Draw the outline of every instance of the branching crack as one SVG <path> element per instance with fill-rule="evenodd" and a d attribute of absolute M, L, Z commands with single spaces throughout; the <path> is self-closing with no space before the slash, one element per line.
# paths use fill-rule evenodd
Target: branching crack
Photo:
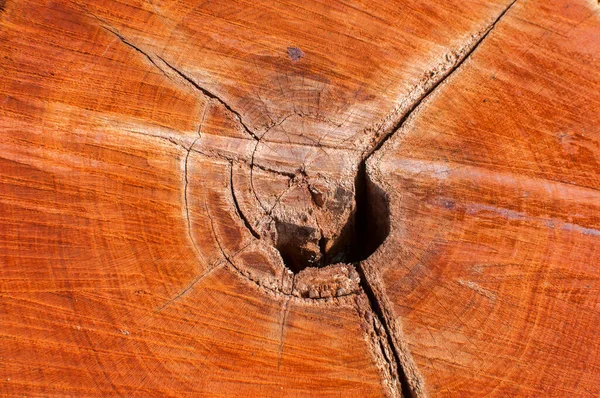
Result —
<path fill-rule="evenodd" d="M 215 100 L 223 106 L 236 117 L 240 124 L 243 128 L 254 140 L 258 141 L 259 139 L 257 135 L 245 124 L 242 117 L 239 112 L 235 110 L 226 102 L 218 96 L 201 86 L 194 80 L 186 74 L 181 71 L 177 68 L 172 65 L 161 56 L 157 55 L 158 58 L 163 62 L 172 70 L 181 77 L 188 82 L 194 87 L 208 97 Z"/>
<path fill-rule="evenodd" d="M 387 141 L 402 129 L 408 119 L 415 115 L 422 105 L 439 87 L 459 70 L 464 63 L 478 48 L 517 1 L 512 0 L 483 32 L 462 54 L 458 55 L 441 75 L 430 79 L 420 88 L 421 94 L 414 93 L 415 97 L 403 113 L 398 115 L 400 119 L 384 130 L 385 122 L 375 133 L 375 139 L 361 154 L 358 169 L 358 174 L 355 183 L 355 200 L 357 217 L 364 217 L 364 210 L 360 208 L 368 205 L 366 162 L 375 153 L 384 146 Z M 253 174 L 254 167 L 289 178 L 290 183 L 301 174 L 306 177 L 301 169 L 294 173 L 280 171 L 255 163 L 255 155 L 261 142 L 270 129 L 283 123 L 287 117 L 276 124 L 271 123 L 260 137 L 244 122 L 242 115 L 216 94 L 203 87 L 191 77 L 158 55 L 154 55 L 161 63 L 124 37 L 104 21 L 92 14 L 101 23 L 101 27 L 116 36 L 121 42 L 142 55 L 165 76 L 171 78 L 174 74 L 167 74 L 162 63 L 173 72 L 186 81 L 205 96 L 217 102 L 233 115 L 243 129 L 256 143 L 250 160 L 246 159 L 231 159 L 219 153 L 219 156 L 228 160 L 230 165 L 230 186 L 233 203 L 237 214 L 254 238 L 260 239 L 260 235 L 252 226 L 242 211 L 236 196 L 233 181 L 233 166 L 235 162 L 242 161 L 250 165 L 250 184 L 255 196 L 269 217 L 271 213 L 282 197 L 290 188 L 280 195 L 274 205 L 268 212 L 259 199 L 254 189 Z M 369 250 L 363 246 L 373 240 L 368 236 L 369 230 L 360 222 L 355 222 L 355 237 L 360 252 L 357 258 L 351 259 L 360 277 L 360 285 L 368 299 L 370 308 L 378 320 L 372 324 L 376 329 L 379 324 L 384 328 L 387 344 L 391 349 L 391 353 L 382 345 L 381 350 L 390 367 L 395 367 L 401 384 L 402 395 L 414 398 L 424 397 L 424 392 L 408 378 L 403 363 L 404 355 L 395 339 L 394 332 L 387 315 L 393 313 L 379 297 L 370 280 L 362 262 Z M 280 339 L 278 368 L 281 364 L 284 342 L 285 324 L 292 295 L 264 285 L 236 265 L 232 259 L 252 243 L 247 244 L 230 256 L 226 254 L 216 233 L 214 223 L 205 200 L 204 204 L 216 243 L 223 257 L 229 265 L 242 276 L 264 289 L 288 296 L 284 304 L 280 330 Z M 197 253 L 201 254 L 192 236 L 187 194 L 188 186 L 188 160 L 193 147 L 201 137 L 197 137 L 187 151 L 184 170 L 184 202 L 189 236 Z M 161 310 L 187 293 L 199 281 L 218 266 L 214 266 L 195 279 L 177 295 L 162 306 L 157 311 Z M 327 148 L 320 140 L 312 146 Z M 317 202 L 307 181 L 313 202 Z M 324 252 L 324 244 L 320 243 L 320 250 Z M 300 117 L 309 116 L 295 112 Z M 324 118 L 324 122 L 332 122 Z M 383 129 L 383 135 L 378 136 Z"/>
<path fill-rule="evenodd" d="M 259 145 L 265 136 L 272 128 L 280 125 L 286 121 L 291 115 L 287 115 L 279 121 L 270 125 L 256 142 L 253 150 L 250 162 L 250 183 L 253 194 L 255 198 L 264 211 L 267 212 L 267 209 L 262 202 L 258 196 L 255 189 L 254 184 L 254 168 L 255 166 L 264 171 L 271 172 L 279 175 L 286 176 L 293 179 L 295 175 L 292 173 L 288 173 L 280 171 L 273 170 L 260 165 L 255 163 L 255 156 Z"/>
<path fill-rule="evenodd" d="M 196 152 L 204 156 L 211 158 L 216 158 L 224 160 L 228 162 L 241 163 L 245 164 L 252 167 L 255 167 L 263 171 L 274 174 L 290 178 L 293 178 L 298 174 L 275 169 L 262 165 L 258 163 L 252 163 L 252 160 L 248 160 L 243 158 L 235 158 L 221 153 L 211 154 L 212 153 L 202 151 L 198 149 L 192 149 Z"/>

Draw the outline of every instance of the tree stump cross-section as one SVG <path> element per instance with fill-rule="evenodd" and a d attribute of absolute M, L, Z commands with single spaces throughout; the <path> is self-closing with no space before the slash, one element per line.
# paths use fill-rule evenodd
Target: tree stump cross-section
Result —
<path fill-rule="evenodd" d="M 600 15 L 595 1 L 577 0 L 450 1 L 437 4 L 413 0 L 357 2 L 209 1 L 0 0 L 0 290 L 0 395 L 7 396 L 451 396 L 595 396 L 600 394 L 600 361 L 596 356 L 600 332 L 600 196 Z"/>

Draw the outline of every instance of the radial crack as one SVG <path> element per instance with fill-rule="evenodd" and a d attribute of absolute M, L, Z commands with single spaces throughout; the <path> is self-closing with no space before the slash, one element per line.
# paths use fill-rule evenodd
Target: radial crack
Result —
<path fill-rule="evenodd" d="M 372 143 L 364 150 L 359 158 L 359 173 L 355 187 L 357 214 L 360 210 L 358 206 L 369 206 L 368 197 L 358 198 L 366 193 L 358 185 L 365 172 L 366 161 L 376 152 L 393 136 L 403 128 L 407 120 L 415 115 L 422 105 L 439 87 L 459 70 L 464 63 L 479 47 L 500 21 L 517 1 L 513 0 L 502 11 L 483 31 L 478 32 L 479 37 L 471 43 L 465 45 L 466 49 L 452 58 L 441 69 L 440 74 L 430 79 L 406 97 L 408 105 L 402 104 L 403 113 L 392 116 L 400 118 L 397 122 L 387 120 L 375 133 Z M 423 397 L 425 393 L 420 389 L 419 380 L 415 382 L 406 375 L 406 357 L 401 342 L 396 341 L 394 318 L 386 315 L 394 313 L 386 303 L 385 298 L 376 288 L 380 285 L 373 284 L 365 270 L 361 257 L 350 261 L 355 261 L 355 267 L 360 276 L 360 284 L 368 299 L 370 308 L 377 320 L 372 322 L 375 329 L 381 325 L 386 332 L 381 334 L 390 348 L 391 354 L 382 343 L 382 353 L 388 364 L 397 370 L 403 394 L 413 397 Z M 150 55 L 126 39 L 115 30 L 104 26 L 104 22 L 99 19 L 102 23 L 101 27 L 116 36 L 123 43 L 141 54 L 165 75 L 170 78 L 174 77 L 173 73 L 167 74 L 163 68 L 167 67 L 178 76 L 186 81 L 208 98 L 217 102 L 233 115 L 245 132 L 257 142 L 250 160 L 250 185 L 258 201 L 253 181 L 253 170 L 255 166 L 259 169 L 289 177 L 292 183 L 301 171 L 294 173 L 281 172 L 255 163 L 255 154 L 259 145 L 267 132 L 276 125 L 272 125 L 259 137 L 244 121 L 242 115 L 216 94 L 203 87 L 190 76 L 174 66 L 158 55 Z M 247 247 L 250 243 L 228 257 L 216 233 L 215 226 L 205 200 L 204 204 L 218 248 L 225 259 L 239 274 L 262 288 L 291 296 L 278 290 L 264 286 L 232 261 L 236 255 Z M 236 196 L 233 181 L 233 164 L 240 160 L 228 159 L 230 164 L 230 188 L 235 211 L 253 237 L 260 239 L 260 235 L 254 229 L 242 211 Z M 192 237 L 190 216 L 187 199 L 188 177 L 188 159 L 198 137 L 186 152 L 184 176 L 184 200 L 189 235 L 197 252 L 200 253 Z M 281 365 L 284 343 L 284 330 L 289 308 L 289 297 L 284 305 L 280 329 L 280 339 L 278 369 Z M 207 273 L 199 276 L 176 296 L 159 309 L 160 310 L 186 293 Z M 359 246 L 364 245 L 369 239 L 357 224 L 355 234 Z M 322 136 L 316 144 L 299 144 L 288 142 L 290 146 L 298 145 L 315 146 L 322 149 L 330 146 L 321 144 Z M 279 203 L 286 191 L 280 195 L 268 214 L 268 216 Z M 361 256 L 366 251 L 361 247 Z M 161 63 L 154 61 L 155 56 Z M 306 116 L 298 113 L 299 118 Z M 247 164 L 248 159 L 241 159 Z M 379 138 L 380 131 L 384 132 Z"/>
<path fill-rule="evenodd" d="M 289 303 L 291 299 L 291 296 L 286 299 L 283 308 L 282 320 L 280 326 L 280 340 L 278 358 L 278 364 L 277 368 L 280 369 L 283 356 L 283 352 L 285 340 L 285 325 L 287 320 L 287 316 L 289 311 Z"/>
<path fill-rule="evenodd" d="M 428 97 L 459 68 L 466 61 L 488 36 L 491 31 L 495 28 L 497 24 L 516 2 L 516 0 L 513 0 L 484 31 L 480 38 L 474 42 L 452 67 L 447 70 L 438 80 L 422 93 L 420 97 L 410 105 L 401 118 L 391 129 L 378 140 L 374 144 L 366 153 L 363 157 L 364 160 L 368 159 L 371 155 L 383 146 L 402 126 L 411 115 L 427 97 Z"/>
<path fill-rule="evenodd" d="M 246 125 L 240 113 L 232 108 L 231 106 L 217 95 L 201 86 L 189 76 L 172 65 L 162 57 L 156 54 L 154 55 L 159 59 L 168 67 L 178 75 L 206 96 L 217 101 L 219 103 L 235 116 L 247 134 L 249 134 L 254 140 L 258 141 L 259 139 L 255 133 Z M 148 53 L 128 40 L 115 29 L 110 26 L 110 24 L 78 4 L 74 3 L 76 6 L 95 19 L 100 22 L 100 27 L 113 34 L 123 43 L 137 52 L 141 54 L 154 66 L 169 79 L 169 76 Z"/>
<path fill-rule="evenodd" d="M 213 271 L 218 268 L 222 265 L 222 263 L 209 268 L 206 271 L 199 275 L 177 294 L 163 304 L 154 311 L 156 314 L 160 312 L 165 308 L 173 303 L 179 299 L 192 289 L 195 285 L 207 276 Z"/>
<path fill-rule="evenodd" d="M 194 80 L 186 74 L 181 71 L 177 68 L 173 66 L 161 56 L 157 55 L 158 58 L 163 62 L 172 70 L 198 90 L 208 97 L 217 101 L 236 117 L 240 124 L 243 128 L 254 140 L 258 141 L 259 139 L 257 135 L 253 132 L 250 129 L 244 122 L 242 117 L 239 112 L 235 110 L 226 102 L 218 96 L 201 86 Z"/>
<path fill-rule="evenodd" d="M 403 395 L 413 398 L 420 398 L 425 396 L 425 392 L 422 389 L 419 380 L 411 382 L 407 376 L 405 368 L 402 358 L 405 358 L 397 344 L 384 310 L 385 305 L 378 297 L 369 280 L 361 262 L 357 262 L 355 265 L 360 277 L 360 284 L 368 298 L 371 308 L 386 332 L 388 343 L 392 350 L 401 384 Z M 365 162 L 378 150 L 397 132 L 401 129 L 404 124 L 427 98 L 433 94 L 439 86 L 454 74 L 461 66 L 477 49 L 488 36 L 498 23 L 517 1 L 513 0 L 486 29 L 484 33 L 443 76 L 421 95 L 415 102 L 411 104 L 406 112 L 397 123 L 370 148 L 363 157 L 358 170 L 365 170 Z M 359 242 L 364 242 L 369 237 L 365 236 L 360 237 L 360 232 L 357 233 Z M 357 201 L 359 200 L 359 189 L 356 189 Z M 359 183 L 360 178 L 357 178 L 357 183 Z"/>
<path fill-rule="evenodd" d="M 101 24 L 100 26 L 107 31 L 114 35 L 124 44 L 141 54 L 153 65 L 164 75 L 168 78 L 169 77 L 165 71 L 149 56 L 150 55 L 126 39 L 114 29 Z"/>
<path fill-rule="evenodd" d="M 360 277 L 360 286 L 367 296 L 371 310 L 378 321 L 383 327 L 385 332 L 385 337 L 392 352 L 393 358 L 387 358 L 388 353 L 386 351 L 383 346 L 381 349 L 390 367 L 395 365 L 401 387 L 402 397 L 407 395 L 411 397 L 419 397 L 419 395 L 414 393 L 414 388 L 408 384 L 408 380 L 401 362 L 400 357 L 385 315 L 378 299 L 369 282 L 368 281 L 361 263 L 355 263 L 355 267 Z"/>

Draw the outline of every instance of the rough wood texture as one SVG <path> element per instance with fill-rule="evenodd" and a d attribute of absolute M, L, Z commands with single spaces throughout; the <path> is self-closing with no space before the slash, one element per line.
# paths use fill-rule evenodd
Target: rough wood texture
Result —
<path fill-rule="evenodd" d="M 600 129 L 600 5 L 586 0 L 448 1 L 194 1 L 56 1 L 0 0 L 0 396 L 600 396 Z"/>

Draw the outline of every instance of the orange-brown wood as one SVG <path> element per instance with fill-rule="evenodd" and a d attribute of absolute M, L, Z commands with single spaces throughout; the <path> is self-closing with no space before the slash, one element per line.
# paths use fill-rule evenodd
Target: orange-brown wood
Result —
<path fill-rule="evenodd" d="M 418 1 L 132 1 L 0 0 L 0 396 L 591 396 L 600 395 L 599 334 L 600 150 L 600 19 L 596 2 L 582 0 L 452 1 L 433 3 Z"/>
<path fill-rule="evenodd" d="M 398 232 L 381 257 L 388 261 L 371 260 L 371 269 L 380 279 L 382 292 L 402 327 L 408 350 L 431 395 L 458 396 L 595 396 L 600 394 L 600 360 L 597 352 L 600 341 L 600 144 L 600 56 L 598 7 L 585 2 L 530 2 L 516 3 L 470 58 L 417 110 L 371 164 L 392 188 L 392 222 Z"/>

